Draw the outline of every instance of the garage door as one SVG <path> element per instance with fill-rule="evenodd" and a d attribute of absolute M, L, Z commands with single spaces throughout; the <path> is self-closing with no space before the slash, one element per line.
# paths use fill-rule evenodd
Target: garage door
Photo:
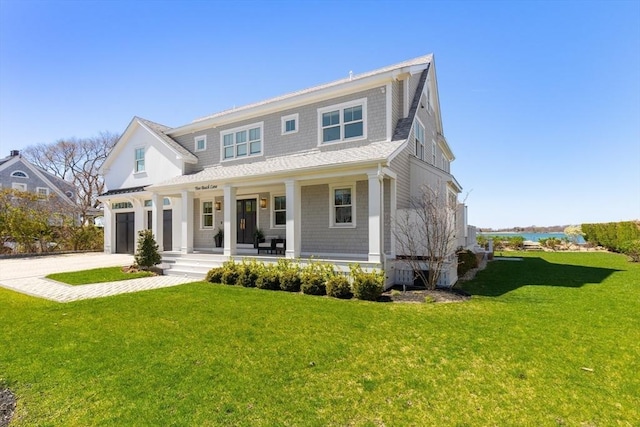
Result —
<path fill-rule="evenodd" d="M 134 239 L 135 215 L 132 211 L 127 213 L 116 213 L 116 253 L 123 253 L 134 254 Z"/>

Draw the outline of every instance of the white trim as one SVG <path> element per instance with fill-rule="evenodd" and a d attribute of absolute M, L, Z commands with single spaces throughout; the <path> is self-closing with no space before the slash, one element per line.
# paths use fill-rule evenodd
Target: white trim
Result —
<path fill-rule="evenodd" d="M 272 229 L 286 229 L 286 206 L 287 202 L 285 193 L 274 193 L 270 194 L 271 202 L 271 207 L 270 212 L 271 218 L 270 225 Z M 285 197 L 285 223 L 281 225 L 275 224 L 276 215 L 275 206 L 275 197 Z"/>
<path fill-rule="evenodd" d="M 329 214 L 329 228 L 356 228 L 356 182 L 349 182 L 347 183 L 336 183 L 330 185 L 329 198 L 330 213 Z M 351 191 L 351 223 L 345 223 L 335 224 L 335 190 L 340 189 L 348 189 Z"/>
<path fill-rule="evenodd" d="M 317 109 L 317 118 L 318 146 L 325 146 L 333 144 L 366 139 L 367 137 L 367 97 L 358 99 Z M 345 125 L 343 115 L 344 109 L 350 108 L 360 106 L 362 107 L 362 117 L 363 135 L 349 138 L 344 138 L 344 129 Z M 326 142 L 323 141 L 323 132 L 322 117 L 325 113 L 339 110 L 339 122 L 331 127 L 339 126 L 340 131 L 340 135 L 339 139 Z"/>
<path fill-rule="evenodd" d="M 215 229 L 215 199 L 200 199 L 200 230 L 211 230 Z M 212 220 L 211 222 L 212 226 L 204 226 L 204 203 L 211 203 L 211 216 Z"/>
<path fill-rule="evenodd" d="M 281 117 L 281 134 L 284 135 L 293 134 L 298 132 L 299 128 L 299 113 L 289 115 Z M 293 120 L 294 120 L 295 124 L 295 129 L 291 131 L 286 131 L 286 122 Z"/>
<path fill-rule="evenodd" d="M 50 193 L 50 189 L 47 187 L 36 187 L 36 193 L 39 196 L 44 195 L 42 196 L 48 197 Z M 40 190 L 45 190 L 45 193 L 43 194 L 40 193 Z"/>
<path fill-rule="evenodd" d="M 430 162 L 434 167 L 438 167 L 436 165 L 437 149 L 436 146 L 436 142 L 433 138 L 432 141 L 432 149 L 431 162 Z"/>
<path fill-rule="evenodd" d="M 264 121 L 254 123 L 220 131 L 220 161 L 225 162 L 248 158 L 251 157 L 258 157 L 264 155 L 264 146 L 265 142 L 264 133 Z M 256 128 L 260 129 L 260 152 L 258 153 L 251 154 L 250 147 L 251 142 L 249 139 L 250 130 L 255 129 Z M 235 140 L 236 134 L 245 130 L 247 134 L 247 140 L 241 144 L 246 144 L 246 154 L 239 157 L 237 155 L 237 144 Z M 225 153 L 224 136 L 233 134 L 233 145 L 228 147 L 233 147 L 234 153 L 232 157 L 225 158 Z"/>
<path fill-rule="evenodd" d="M 205 151 L 207 148 L 207 135 L 205 134 L 203 135 L 199 135 L 194 137 L 194 151 L 196 152 Z M 198 142 L 200 141 L 204 141 L 204 145 L 203 148 L 198 149 Z"/>
<path fill-rule="evenodd" d="M 16 170 L 12 172 L 10 176 L 12 177 L 24 179 L 29 179 L 29 175 L 25 172 L 21 170 Z M 25 175 L 26 176 L 19 176 L 15 174 L 20 173 L 21 173 Z"/>

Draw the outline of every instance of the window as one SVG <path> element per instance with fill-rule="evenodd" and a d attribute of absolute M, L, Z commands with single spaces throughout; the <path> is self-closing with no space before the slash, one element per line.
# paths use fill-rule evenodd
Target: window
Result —
<path fill-rule="evenodd" d="M 135 172 L 143 172 L 145 169 L 145 149 L 143 148 L 136 148 L 135 151 Z"/>
<path fill-rule="evenodd" d="M 21 191 L 27 191 L 27 184 L 25 183 L 12 183 L 12 189 L 18 190 Z"/>
<path fill-rule="evenodd" d="M 345 141 L 351 139 L 357 139 L 366 138 L 366 98 L 347 103 L 318 109 L 319 135 L 319 143 L 322 144 L 332 143 Z"/>
<path fill-rule="evenodd" d="M 415 144 L 415 154 L 418 159 L 424 160 L 424 134 L 425 130 L 423 125 L 417 120 L 416 120 L 414 128 Z"/>
<path fill-rule="evenodd" d="M 68 191 L 65 193 L 67 197 L 72 198 L 73 198 L 74 195 L 72 191 Z"/>
<path fill-rule="evenodd" d="M 225 160 L 250 156 L 262 155 L 262 144 L 263 122 L 255 124 L 222 132 L 221 131 L 222 149 L 222 159 Z"/>
<path fill-rule="evenodd" d="M 432 140 L 432 165 L 435 166 L 436 166 L 436 144 L 435 140 Z"/>
<path fill-rule="evenodd" d="M 196 152 L 200 151 L 204 151 L 206 150 L 207 140 L 207 136 L 205 135 L 200 135 L 202 136 L 197 136 L 194 138 L 195 146 L 195 150 Z"/>
<path fill-rule="evenodd" d="M 28 178 L 29 178 L 27 174 L 25 172 L 18 170 L 11 173 L 11 177 Z"/>
<path fill-rule="evenodd" d="M 281 195 L 279 196 L 274 196 L 273 201 L 273 216 L 274 220 L 273 223 L 274 227 L 282 227 L 286 226 L 286 196 Z"/>
<path fill-rule="evenodd" d="M 214 217 L 213 208 L 213 201 L 202 201 L 202 213 L 201 228 L 213 228 L 213 215 Z"/>
<path fill-rule="evenodd" d="M 298 122 L 299 114 L 294 114 L 292 115 L 284 116 L 281 118 L 282 130 L 282 134 L 290 134 L 298 132 Z"/>
<path fill-rule="evenodd" d="M 355 227 L 355 195 L 354 186 L 350 185 L 351 186 L 336 186 L 331 188 L 331 221 L 330 225 L 334 227 Z"/>
<path fill-rule="evenodd" d="M 44 187 L 37 187 L 36 190 L 38 196 L 43 197 L 43 198 L 48 196 L 49 194 L 49 189 Z"/>
<path fill-rule="evenodd" d="M 133 208 L 133 206 L 131 202 L 118 202 L 112 204 L 112 209 L 116 210 L 117 209 L 128 209 Z"/>

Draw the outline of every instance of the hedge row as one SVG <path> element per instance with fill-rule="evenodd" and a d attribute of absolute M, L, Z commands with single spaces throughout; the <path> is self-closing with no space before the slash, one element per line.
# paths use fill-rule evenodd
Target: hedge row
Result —
<path fill-rule="evenodd" d="M 631 242 L 636 240 L 640 240 L 640 222 L 634 221 L 627 221 L 625 222 L 586 224 L 582 224 L 581 228 L 584 235 L 585 240 L 590 243 L 604 247 L 612 251 L 619 252 L 624 252 L 624 248 Z"/>
<path fill-rule="evenodd" d="M 291 292 L 301 292 L 313 295 L 327 295 L 338 298 L 349 298 L 354 297 L 358 299 L 375 301 L 381 296 L 384 285 L 384 276 L 382 272 L 375 271 L 370 273 L 364 272 L 358 264 L 350 264 L 350 278 L 334 270 L 332 265 L 318 262 L 313 262 L 303 267 L 298 264 L 286 259 L 279 259 L 277 264 L 266 264 L 253 260 L 237 263 L 233 260 L 225 262 L 222 267 L 212 268 L 205 277 L 208 282 L 272 290 L 281 290 Z"/>

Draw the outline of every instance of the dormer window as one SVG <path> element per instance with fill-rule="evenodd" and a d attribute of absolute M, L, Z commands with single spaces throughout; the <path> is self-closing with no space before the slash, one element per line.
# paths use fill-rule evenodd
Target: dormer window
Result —
<path fill-rule="evenodd" d="M 295 133 L 298 132 L 298 124 L 299 114 L 294 114 L 292 115 L 284 116 L 281 118 L 282 130 L 282 135 Z"/>
<path fill-rule="evenodd" d="M 341 104 L 318 109 L 319 137 L 319 145 L 366 138 L 366 98 L 361 99 Z"/>
<path fill-rule="evenodd" d="M 222 149 L 221 158 L 224 160 L 228 160 L 245 157 L 262 155 L 262 146 L 263 122 L 232 129 L 221 132 Z"/>
<path fill-rule="evenodd" d="M 20 170 L 17 170 L 11 173 L 11 177 L 25 178 L 29 178 L 29 176 L 24 172 Z"/>

